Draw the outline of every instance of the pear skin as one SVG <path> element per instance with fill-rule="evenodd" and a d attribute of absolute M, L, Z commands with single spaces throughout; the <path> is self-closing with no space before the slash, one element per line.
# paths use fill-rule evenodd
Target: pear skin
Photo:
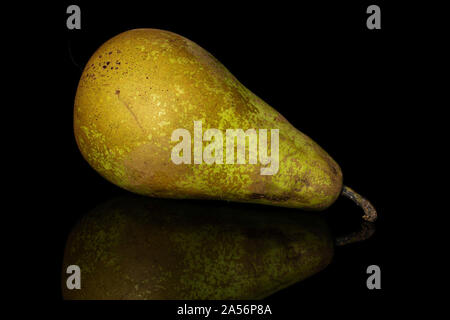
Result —
<path fill-rule="evenodd" d="M 92 56 L 85 67 L 77 89 L 74 108 L 74 133 L 80 151 L 89 164 L 107 180 L 131 192 L 154 197 L 177 198 L 215 199 L 317 210 L 325 209 L 335 201 L 343 189 L 343 179 L 340 167 L 318 144 L 294 127 L 278 112 L 246 88 L 214 57 L 195 43 L 177 34 L 168 31 L 153 29 L 135 29 L 120 34 L 107 41 Z M 249 164 L 249 153 L 244 164 L 206 163 L 195 164 L 192 155 L 190 164 L 175 164 L 171 157 L 173 148 L 179 143 L 170 139 L 174 130 L 182 128 L 193 132 L 194 121 L 201 121 L 203 133 L 209 129 L 217 129 L 225 134 L 227 129 L 256 129 L 279 130 L 278 170 L 273 175 L 261 175 L 261 169 L 267 167 L 261 163 Z M 202 148 L 206 148 L 210 142 L 202 141 Z M 193 134 L 190 145 L 195 145 Z M 261 156 L 259 148 L 257 158 Z"/>
<path fill-rule="evenodd" d="M 301 213 L 287 209 L 269 207 L 267 211 L 255 210 L 255 206 L 211 203 L 207 201 L 200 204 L 187 200 L 169 200 L 130 196 L 111 200 L 85 215 L 72 231 L 67 240 L 62 269 L 62 292 L 65 299 L 109 300 L 124 299 L 136 300 L 159 299 L 171 300 L 186 299 L 260 299 L 313 275 L 325 268 L 331 261 L 333 254 L 333 241 L 326 223 L 322 217 L 309 213 Z M 68 276 L 65 271 L 69 265 L 78 265 L 81 271 L 81 289 L 68 290 L 66 284 Z"/>

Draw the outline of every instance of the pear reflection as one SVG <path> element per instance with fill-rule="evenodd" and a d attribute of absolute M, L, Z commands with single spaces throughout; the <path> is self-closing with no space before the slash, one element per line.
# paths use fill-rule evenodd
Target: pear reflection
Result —
<path fill-rule="evenodd" d="M 200 203 L 191 201 L 155 199 L 130 196 L 111 200 L 85 215 L 74 228 L 68 238 L 64 255 L 62 282 L 63 295 L 65 299 L 255 299 L 262 298 L 316 273 L 326 267 L 333 255 L 333 241 L 325 221 L 319 216 L 281 208 L 265 208 L 204 201 Z M 69 265 L 78 265 L 81 271 L 81 289 L 68 290 L 66 285 L 67 275 L 65 271 Z"/>

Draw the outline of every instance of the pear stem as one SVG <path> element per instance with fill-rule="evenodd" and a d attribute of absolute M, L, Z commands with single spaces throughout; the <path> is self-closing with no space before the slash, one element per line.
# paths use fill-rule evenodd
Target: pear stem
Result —
<path fill-rule="evenodd" d="M 377 213 L 375 209 L 371 203 L 366 199 L 357 193 L 352 189 L 344 185 L 342 191 L 342 195 L 350 199 L 363 209 L 364 213 L 365 213 L 362 218 L 367 221 L 372 222 L 374 222 L 377 218 Z"/>
<path fill-rule="evenodd" d="M 375 230 L 375 224 L 371 222 L 366 221 L 362 221 L 361 226 L 361 230 L 358 231 L 335 239 L 335 245 L 338 246 L 343 246 L 349 244 L 366 240 L 369 238 L 374 234 Z"/>

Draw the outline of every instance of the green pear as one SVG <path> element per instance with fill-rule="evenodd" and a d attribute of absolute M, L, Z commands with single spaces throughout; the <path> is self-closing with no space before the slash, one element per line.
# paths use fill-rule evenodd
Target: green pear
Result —
<path fill-rule="evenodd" d="M 62 291 L 64 299 L 170 299 L 260 299 L 323 270 L 330 262 L 333 254 L 333 241 L 326 223 L 320 215 L 296 212 L 288 209 L 267 207 L 266 211 L 251 205 L 218 204 L 207 201 L 201 204 L 187 200 L 170 200 L 130 196 L 111 200 L 98 207 L 83 217 L 70 234 L 67 241 L 64 256 L 62 278 Z M 81 271 L 81 289 L 68 289 L 66 283 L 69 276 L 65 271 L 69 265 L 78 265 Z"/>
<path fill-rule="evenodd" d="M 344 186 L 341 168 L 318 144 L 294 127 L 278 112 L 246 88 L 214 57 L 192 41 L 171 32 L 153 29 L 136 29 L 119 34 L 102 45 L 89 60 L 79 82 L 74 104 L 74 133 L 80 151 L 89 164 L 106 179 L 127 190 L 152 197 L 211 199 L 256 203 L 313 210 L 322 210 L 330 206 L 341 193 L 348 195 L 366 210 L 366 220 L 375 220 L 375 210 L 366 200 Z"/>

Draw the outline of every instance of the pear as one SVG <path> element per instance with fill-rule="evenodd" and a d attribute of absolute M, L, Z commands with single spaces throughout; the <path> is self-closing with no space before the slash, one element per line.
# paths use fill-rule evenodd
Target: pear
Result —
<path fill-rule="evenodd" d="M 260 299 L 313 275 L 326 267 L 331 261 L 333 254 L 333 241 L 325 220 L 319 215 L 281 208 L 267 207 L 266 211 L 252 205 L 219 204 L 209 201 L 200 204 L 189 200 L 155 199 L 130 195 L 108 201 L 85 215 L 73 229 L 67 240 L 64 256 L 62 278 L 62 292 L 65 299 L 109 300 L 122 299 L 138 300 L 145 299 Z M 68 289 L 66 283 L 69 276 L 65 271 L 70 264 L 79 266 L 81 273 L 81 289 Z"/>
<path fill-rule="evenodd" d="M 215 199 L 315 210 L 322 210 L 330 206 L 341 193 L 353 200 L 365 210 L 364 219 L 374 221 L 377 213 L 370 203 L 352 190 L 344 186 L 341 168 L 318 144 L 294 127 L 279 113 L 245 87 L 214 57 L 192 41 L 168 31 L 153 29 L 135 29 L 120 34 L 107 41 L 93 54 L 84 69 L 76 93 L 74 109 L 74 131 L 77 144 L 83 156 L 94 169 L 109 181 L 131 192 L 154 197 L 176 198 Z"/>

